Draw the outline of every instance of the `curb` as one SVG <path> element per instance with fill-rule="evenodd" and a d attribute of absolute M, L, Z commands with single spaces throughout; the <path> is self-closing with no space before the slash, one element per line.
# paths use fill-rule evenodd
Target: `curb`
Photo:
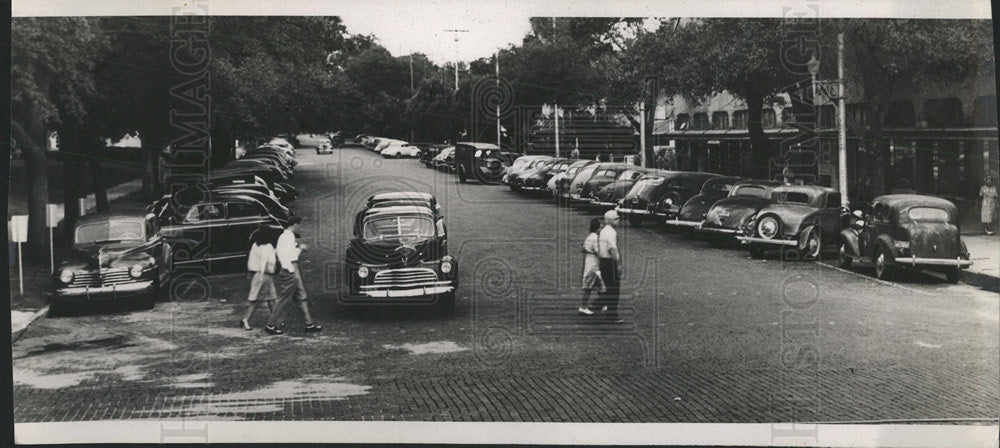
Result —
<path fill-rule="evenodd" d="M 20 336 L 25 332 L 30 325 L 32 323 L 39 318 L 44 315 L 49 311 L 50 306 L 46 305 L 34 313 L 27 321 L 20 325 L 16 329 L 12 324 L 12 335 L 11 339 L 12 343 L 17 341 Z"/>

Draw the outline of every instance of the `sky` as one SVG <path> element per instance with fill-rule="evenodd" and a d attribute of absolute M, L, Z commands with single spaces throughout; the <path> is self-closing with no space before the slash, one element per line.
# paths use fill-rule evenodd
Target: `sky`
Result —
<path fill-rule="evenodd" d="M 339 14 L 350 34 L 374 34 L 380 44 L 396 56 L 405 55 L 415 52 L 426 54 L 431 61 L 439 65 L 448 62 L 473 60 L 491 55 L 499 48 L 505 48 L 511 44 L 520 44 L 523 38 L 530 30 L 530 13 L 525 9 L 494 2 L 425 2 L 416 7 L 402 3 L 383 4 L 376 10 L 361 8 L 355 11 L 345 11 Z M 468 30 L 464 32 L 449 32 L 445 30 Z"/>

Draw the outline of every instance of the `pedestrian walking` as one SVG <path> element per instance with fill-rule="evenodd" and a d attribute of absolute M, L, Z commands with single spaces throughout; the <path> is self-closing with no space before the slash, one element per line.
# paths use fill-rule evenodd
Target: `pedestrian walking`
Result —
<path fill-rule="evenodd" d="M 279 299 L 265 328 L 269 334 L 280 334 L 284 332 L 275 326 L 279 320 L 285 307 L 293 301 L 297 304 L 303 315 L 305 323 L 305 332 L 318 332 L 323 328 L 314 322 L 310 314 L 307 302 L 307 294 L 302 281 L 298 260 L 301 252 L 308 249 L 307 245 L 297 243 L 295 234 L 302 217 L 293 216 L 278 239 L 276 246 L 276 256 L 278 263 L 277 281 L 279 289 Z"/>
<path fill-rule="evenodd" d="M 985 231 L 987 235 L 993 235 L 992 225 L 996 207 L 997 189 L 993 185 L 991 176 L 987 176 L 984 180 L 984 184 L 980 190 L 979 195 L 982 199 L 981 202 L 981 220 L 985 227 Z"/>
<path fill-rule="evenodd" d="M 616 228 L 620 219 L 616 211 L 610 210 L 604 214 L 605 225 L 599 233 L 598 244 L 598 254 L 601 277 L 605 285 L 605 292 L 600 294 L 602 311 L 607 311 L 607 317 L 611 322 L 618 323 L 624 322 L 618 315 L 618 306 L 620 298 L 620 280 L 623 274 L 623 266 L 618 248 Z"/>
<path fill-rule="evenodd" d="M 253 235 L 253 242 L 248 256 L 247 267 L 251 275 L 251 285 L 248 297 L 249 305 L 240 323 L 245 330 L 252 330 L 249 322 L 261 302 L 265 302 L 269 310 L 273 313 L 277 295 L 273 281 L 273 277 L 276 272 L 276 255 L 273 234 L 264 226 L 260 226 Z"/>
<path fill-rule="evenodd" d="M 579 313 L 585 315 L 592 315 L 591 304 L 591 294 L 595 289 L 599 293 L 607 292 L 601 276 L 598 254 L 598 244 L 599 232 L 601 228 L 601 221 L 597 218 L 593 218 L 590 223 L 589 232 L 583 243 L 582 250 L 584 253 L 584 265 L 582 279 L 582 283 L 583 295 L 581 305 L 578 309 Z"/>

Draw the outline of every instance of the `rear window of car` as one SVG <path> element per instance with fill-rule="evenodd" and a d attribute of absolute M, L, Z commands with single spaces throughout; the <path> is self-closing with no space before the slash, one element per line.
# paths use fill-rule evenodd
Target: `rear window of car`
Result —
<path fill-rule="evenodd" d="M 767 197 L 766 188 L 758 186 L 742 186 L 737 188 L 734 194 L 735 195 L 753 196 L 760 197 Z"/>
<path fill-rule="evenodd" d="M 934 222 L 947 223 L 949 220 L 949 216 L 948 212 L 940 208 L 926 207 L 913 207 L 908 210 L 907 213 L 910 219 L 916 222 Z"/>
<path fill-rule="evenodd" d="M 806 193 L 796 192 L 787 192 L 780 197 L 779 202 L 784 203 L 797 204 L 808 205 L 810 201 L 809 202 L 809 197 Z"/>
<path fill-rule="evenodd" d="M 629 180 L 638 179 L 642 174 L 641 172 L 633 170 L 626 170 L 619 175 L 618 179 L 625 180 Z"/>

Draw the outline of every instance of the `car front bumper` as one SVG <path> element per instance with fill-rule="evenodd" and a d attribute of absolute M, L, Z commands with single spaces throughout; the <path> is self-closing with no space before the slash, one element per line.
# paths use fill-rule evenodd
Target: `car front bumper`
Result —
<path fill-rule="evenodd" d="M 954 259 L 942 258 L 920 258 L 912 256 L 908 258 L 902 257 L 898 257 L 894 260 L 896 264 L 914 266 L 938 266 L 953 267 L 966 268 L 972 265 L 972 261 L 959 258 Z"/>
<path fill-rule="evenodd" d="M 57 288 L 54 292 L 56 297 L 63 298 L 77 298 L 89 300 L 102 299 L 116 299 L 121 297 L 136 296 L 151 293 L 154 288 L 154 283 L 152 280 L 130 283 L 125 283 L 106 286 L 92 287 L 71 287 Z"/>
<path fill-rule="evenodd" d="M 644 209 L 630 208 L 625 207 L 625 208 L 619 206 L 615 208 L 616 212 L 622 215 L 649 215 L 653 213 L 648 210 Z"/>
<path fill-rule="evenodd" d="M 698 229 L 702 223 L 701 221 L 693 221 L 681 220 L 675 217 L 676 218 L 664 220 L 664 223 L 669 226 Z"/>
<path fill-rule="evenodd" d="M 735 229 L 724 228 L 712 227 L 706 227 L 702 225 L 698 225 L 695 229 L 699 232 L 707 234 L 722 235 L 735 235 L 738 231 Z"/>
<path fill-rule="evenodd" d="M 798 246 L 798 240 L 770 239 L 756 237 L 738 236 L 737 239 L 744 243 L 753 244 L 766 244 L 784 246 Z"/>

